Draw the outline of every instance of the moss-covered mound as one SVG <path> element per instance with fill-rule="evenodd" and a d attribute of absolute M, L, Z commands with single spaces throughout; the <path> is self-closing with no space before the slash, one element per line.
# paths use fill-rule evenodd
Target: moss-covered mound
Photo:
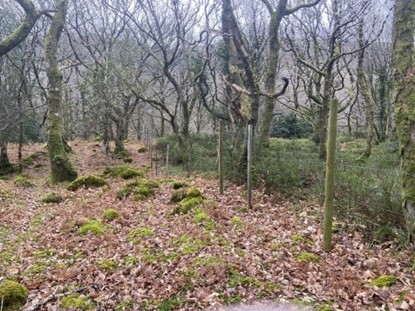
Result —
<path fill-rule="evenodd" d="M 144 177 L 144 172 L 137 168 L 129 165 L 119 165 L 121 166 L 117 166 L 109 168 L 108 168 L 104 171 L 104 175 L 107 175 L 116 177 L 120 177 L 124 179 L 129 179 L 137 177 Z"/>
<path fill-rule="evenodd" d="M 34 164 L 36 160 L 47 155 L 47 153 L 43 151 L 38 151 L 22 158 L 22 162 L 23 166 L 27 167 L 32 165 Z"/>
<path fill-rule="evenodd" d="M 78 230 L 79 235 L 85 235 L 89 233 L 94 234 L 92 235 L 98 236 L 102 235 L 106 232 L 106 228 L 107 229 L 105 224 L 97 220 L 92 220 L 87 222 L 80 226 L 79 231 Z"/>
<path fill-rule="evenodd" d="M 128 151 L 124 149 L 117 149 L 113 152 L 112 156 L 114 159 L 118 159 L 122 160 L 126 163 L 131 163 L 133 161 Z"/>
<path fill-rule="evenodd" d="M 22 306 L 26 303 L 28 296 L 28 291 L 26 287 L 16 282 L 12 281 L 5 281 L 0 284 L 0 302 L 2 302 L 3 310 L 5 311 L 20 310 Z"/>
<path fill-rule="evenodd" d="M 117 193 L 117 198 L 119 199 L 123 199 L 127 197 L 132 195 L 136 201 L 142 200 L 151 196 L 154 194 L 155 189 L 159 187 L 158 183 L 154 181 L 150 181 L 145 179 L 140 179 L 135 181 L 127 183 L 128 184 L 123 185 Z"/>
<path fill-rule="evenodd" d="M 46 194 L 42 199 L 41 201 L 44 203 L 59 203 L 63 201 L 63 200 L 62 196 L 53 192 Z"/>
<path fill-rule="evenodd" d="M 202 197 L 190 197 L 184 199 L 176 205 L 172 212 L 174 214 L 186 214 L 193 210 L 194 208 L 199 206 L 202 205 L 204 201 Z"/>
<path fill-rule="evenodd" d="M 145 147 L 139 147 L 137 151 L 139 152 L 137 153 L 143 153 L 147 151 L 147 148 Z"/>
<path fill-rule="evenodd" d="M 178 191 L 174 192 L 171 198 L 171 202 L 177 203 L 175 207 L 172 212 L 172 214 L 186 214 L 195 208 L 203 204 L 204 199 L 200 191 L 197 187 L 192 187 L 188 189 L 179 189 Z"/>
<path fill-rule="evenodd" d="M 14 184 L 19 186 L 26 187 L 33 187 L 34 185 L 34 183 L 30 180 L 28 175 L 26 174 L 21 174 L 17 176 L 16 176 L 14 180 Z"/>
<path fill-rule="evenodd" d="M 188 186 L 187 183 L 183 182 L 175 181 L 177 182 L 173 182 L 172 187 L 172 188 L 176 190 L 179 189 L 183 188 Z"/>
<path fill-rule="evenodd" d="M 108 209 L 104 211 L 103 215 L 103 219 L 106 221 L 111 221 L 121 217 L 121 215 L 117 210 L 113 209 Z"/>
<path fill-rule="evenodd" d="M 109 186 L 108 182 L 104 179 L 100 177 L 96 176 L 81 176 L 79 177 L 69 184 L 68 189 L 68 190 L 72 191 L 76 191 L 80 188 L 100 188 L 105 187 L 109 188 Z"/>

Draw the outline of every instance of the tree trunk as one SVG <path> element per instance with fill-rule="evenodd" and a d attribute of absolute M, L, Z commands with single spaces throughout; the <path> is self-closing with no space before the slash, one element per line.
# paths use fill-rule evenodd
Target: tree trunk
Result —
<path fill-rule="evenodd" d="M 63 30 L 67 9 L 67 2 L 64 0 L 55 0 L 56 12 L 53 17 L 46 39 L 45 50 L 45 57 L 47 64 L 46 72 L 49 80 L 48 101 L 48 147 L 51 166 L 51 180 L 53 183 L 73 180 L 77 177 L 77 173 L 72 166 L 66 153 L 63 141 L 62 108 L 62 84 L 63 76 L 58 66 L 57 52 L 58 52 L 59 41 Z"/>
<path fill-rule="evenodd" d="M 395 37 L 393 49 L 394 75 L 394 84 L 395 94 L 397 94 L 395 115 L 397 132 L 403 172 L 402 173 L 402 190 L 401 199 L 403 211 L 407 227 L 409 241 L 415 243 L 415 180 L 414 176 L 415 172 L 415 77 L 414 72 L 415 68 L 414 61 L 415 54 L 413 45 L 415 32 L 415 2 L 412 0 L 396 0 L 394 7 L 395 16 L 394 23 L 394 37 Z"/>
<path fill-rule="evenodd" d="M 282 12 L 279 10 L 272 12 L 269 28 L 268 62 L 267 64 L 266 73 L 265 88 L 268 93 L 271 94 L 275 93 L 276 83 L 276 78 L 277 68 L 279 57 L 279 49 L 280 47 L 278 35 L 279 26 L 281 22 L 283 15 L 285 11 Z M 264 111 L 262 124 L 260 132 L 260 142 L 261 146 L 265 147 L 269 147 L 269 133 L 271 125 L 276 99 L 274 98 L 266 98 L 265 101 L 265 111 Z"/>
<path fill-rule="evenodd" d="M 375 104 L 367 82 L 363 66 L 364 62 L 364 55 L 365 51 L 364 46 L 365 46 L 363 30 L 364 23 L 363 16 L 359 23 L 359 35 L 358 33 L 359 46 L 362 50 L 359 52 L 358 61 L 358 66 L 357 71 L 358 75 L 357 78 L 360 91 L 363 97 L 365 103 L 367 132 L 366 135 L 366 146 L 365 150 L 359 159 L 366 159 L 370 157 L 372 149 L 372 144 L 374 133 L 374 126 L 375 128 L 374 119 L 374 106 Z"/>
<path fill-rule="evenodd" d="M 5 131 L 0 131 L 0 175 L 7 174 L 11 172 L 12 170 L 12 166 L 9 160 L 8 155 L 7 148 L 8 144 L 7 135 Z"/>

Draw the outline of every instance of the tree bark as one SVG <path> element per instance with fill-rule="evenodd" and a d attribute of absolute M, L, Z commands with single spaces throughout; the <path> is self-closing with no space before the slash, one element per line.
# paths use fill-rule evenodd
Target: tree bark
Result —
<path fill-rule="evenodd" d="M 415 67 L 414 60 L 415 54 L 413 45 L 415 32 L 415 2 L 412 0 L 396 0 L 394 7 L 395 16 L 394 21 L 394 40 L 393 53 L 394 75 L 394 89 L 396 96 L 396 105 L 395 114 L 396 124 L 402 168 L 402 188 L 401 199 L 404 216 L 407 228 L 409 241 L 415 244 L 415 137 Z"/>
<path fill-rule="evenodd" d="M 77 173 L 74 169 L 65 151 L 62 132 L 63 132 L 62 117 L 62 85 L 63 75 L 59 68 L 57 55 L 58 53 L 59 42 L 64 26 L 67 9 L 67 0 L 55 0 L 56 10 L 46 37 L 45 50 L 45 59 L 47 63 L 46 73 L 49 81 L 48 98 L 48 148 L 51 166 L 51 181 L 54 183 L 58 182 L 71 181 L 77 177 Z"/>

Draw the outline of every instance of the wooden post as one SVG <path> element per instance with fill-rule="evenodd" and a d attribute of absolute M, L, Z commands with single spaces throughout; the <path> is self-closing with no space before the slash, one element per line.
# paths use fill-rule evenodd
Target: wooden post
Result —
<path fill-rule="evenodd" d="M 220 194 L 224 194 L 224 145 L 223 138 L 224 132 L 223 125 L 223 121 L 220 121 L 219 126 L 219 149 L 218 147 L 219 153 L 219 166 L 218 164 L 219 172 L 219 188 Z"/>
<path fill-rule="evenodd" d="M 325 187 L 324 217 L 324 225 L 323 248 L 326 251 L 331 251 L 332 235 L 333 205 L 334 205 L 335 164 L 336 144 L 337 125 L 338 105 L 338 99 L 331 99 L 328 131 L 327 154 L 326 164 Z"/>
<path fill-rule="evenodd" d="M 170 145 L 167 145 L 166 158 L 166 164 L 165 173 L 168 177 L 169 171 L 169 157 Z"/>
<path fill-rule="evenodd" d="M 252 124 L 248 124 L 248 130 L 247 151 L 247 203 L 249 209 L 252 209 L 252 159 L 253 139 L 253 126 Z"/>
<path fill-rule="evenodd" d="M 150 163 L 150 168 L 152 172 L 153 166 L 153 151 L 152 144 L 153 143 L 149 142 L 149 147 Z"/>

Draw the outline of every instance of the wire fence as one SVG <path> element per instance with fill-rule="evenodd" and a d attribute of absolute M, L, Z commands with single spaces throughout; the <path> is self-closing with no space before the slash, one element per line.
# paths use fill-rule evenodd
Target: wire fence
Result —
<path fill-rule="evenodd" d="M 364 162 L 360 161 L 358 152 L 351 153 L 339 152 L 336 161 L 335 216 L 342 221 L 362 224 L 367 230 L 370 236 L 382 228 L 389 228 L 393 231 L 402 231 L 404 227 L 403 213 L 400 201 L 402 170 L 398 155 L 392 152 L 385 152 L 379 155 L 375 154 Z M 254 152 L 253 161 L 253 172 L 254 184 L 269 193 L 276 193 L 285 195 L 294 199 L 300 197 L 309 196 L 316 199 L 323 205 L 324 196 L 325 162 L 319 159 L 315 148 L 311 147 L 291 146 L 288 141 L 286 146 L 278 146 L 260 154 Z M 189 175 L 194 173 L 217 177 L 218 165 L 218 149 L 216 137 L 194 137 L 191 145 L 187 169 L 183 169 L 183 163 L 178 142 L 171 138 L 162 138 L 156 140 L 152 137 L 145 141 L 149 152 L 149 164 L 153 173 L 157 175 Z M 233 147 L 228 140 L 225 144 L 225 179 L 245 184 L 246 180 L 246 171 L 239 159 L 235 158 Z M 405 174 L 415 178 L 415 174 Z"/>

